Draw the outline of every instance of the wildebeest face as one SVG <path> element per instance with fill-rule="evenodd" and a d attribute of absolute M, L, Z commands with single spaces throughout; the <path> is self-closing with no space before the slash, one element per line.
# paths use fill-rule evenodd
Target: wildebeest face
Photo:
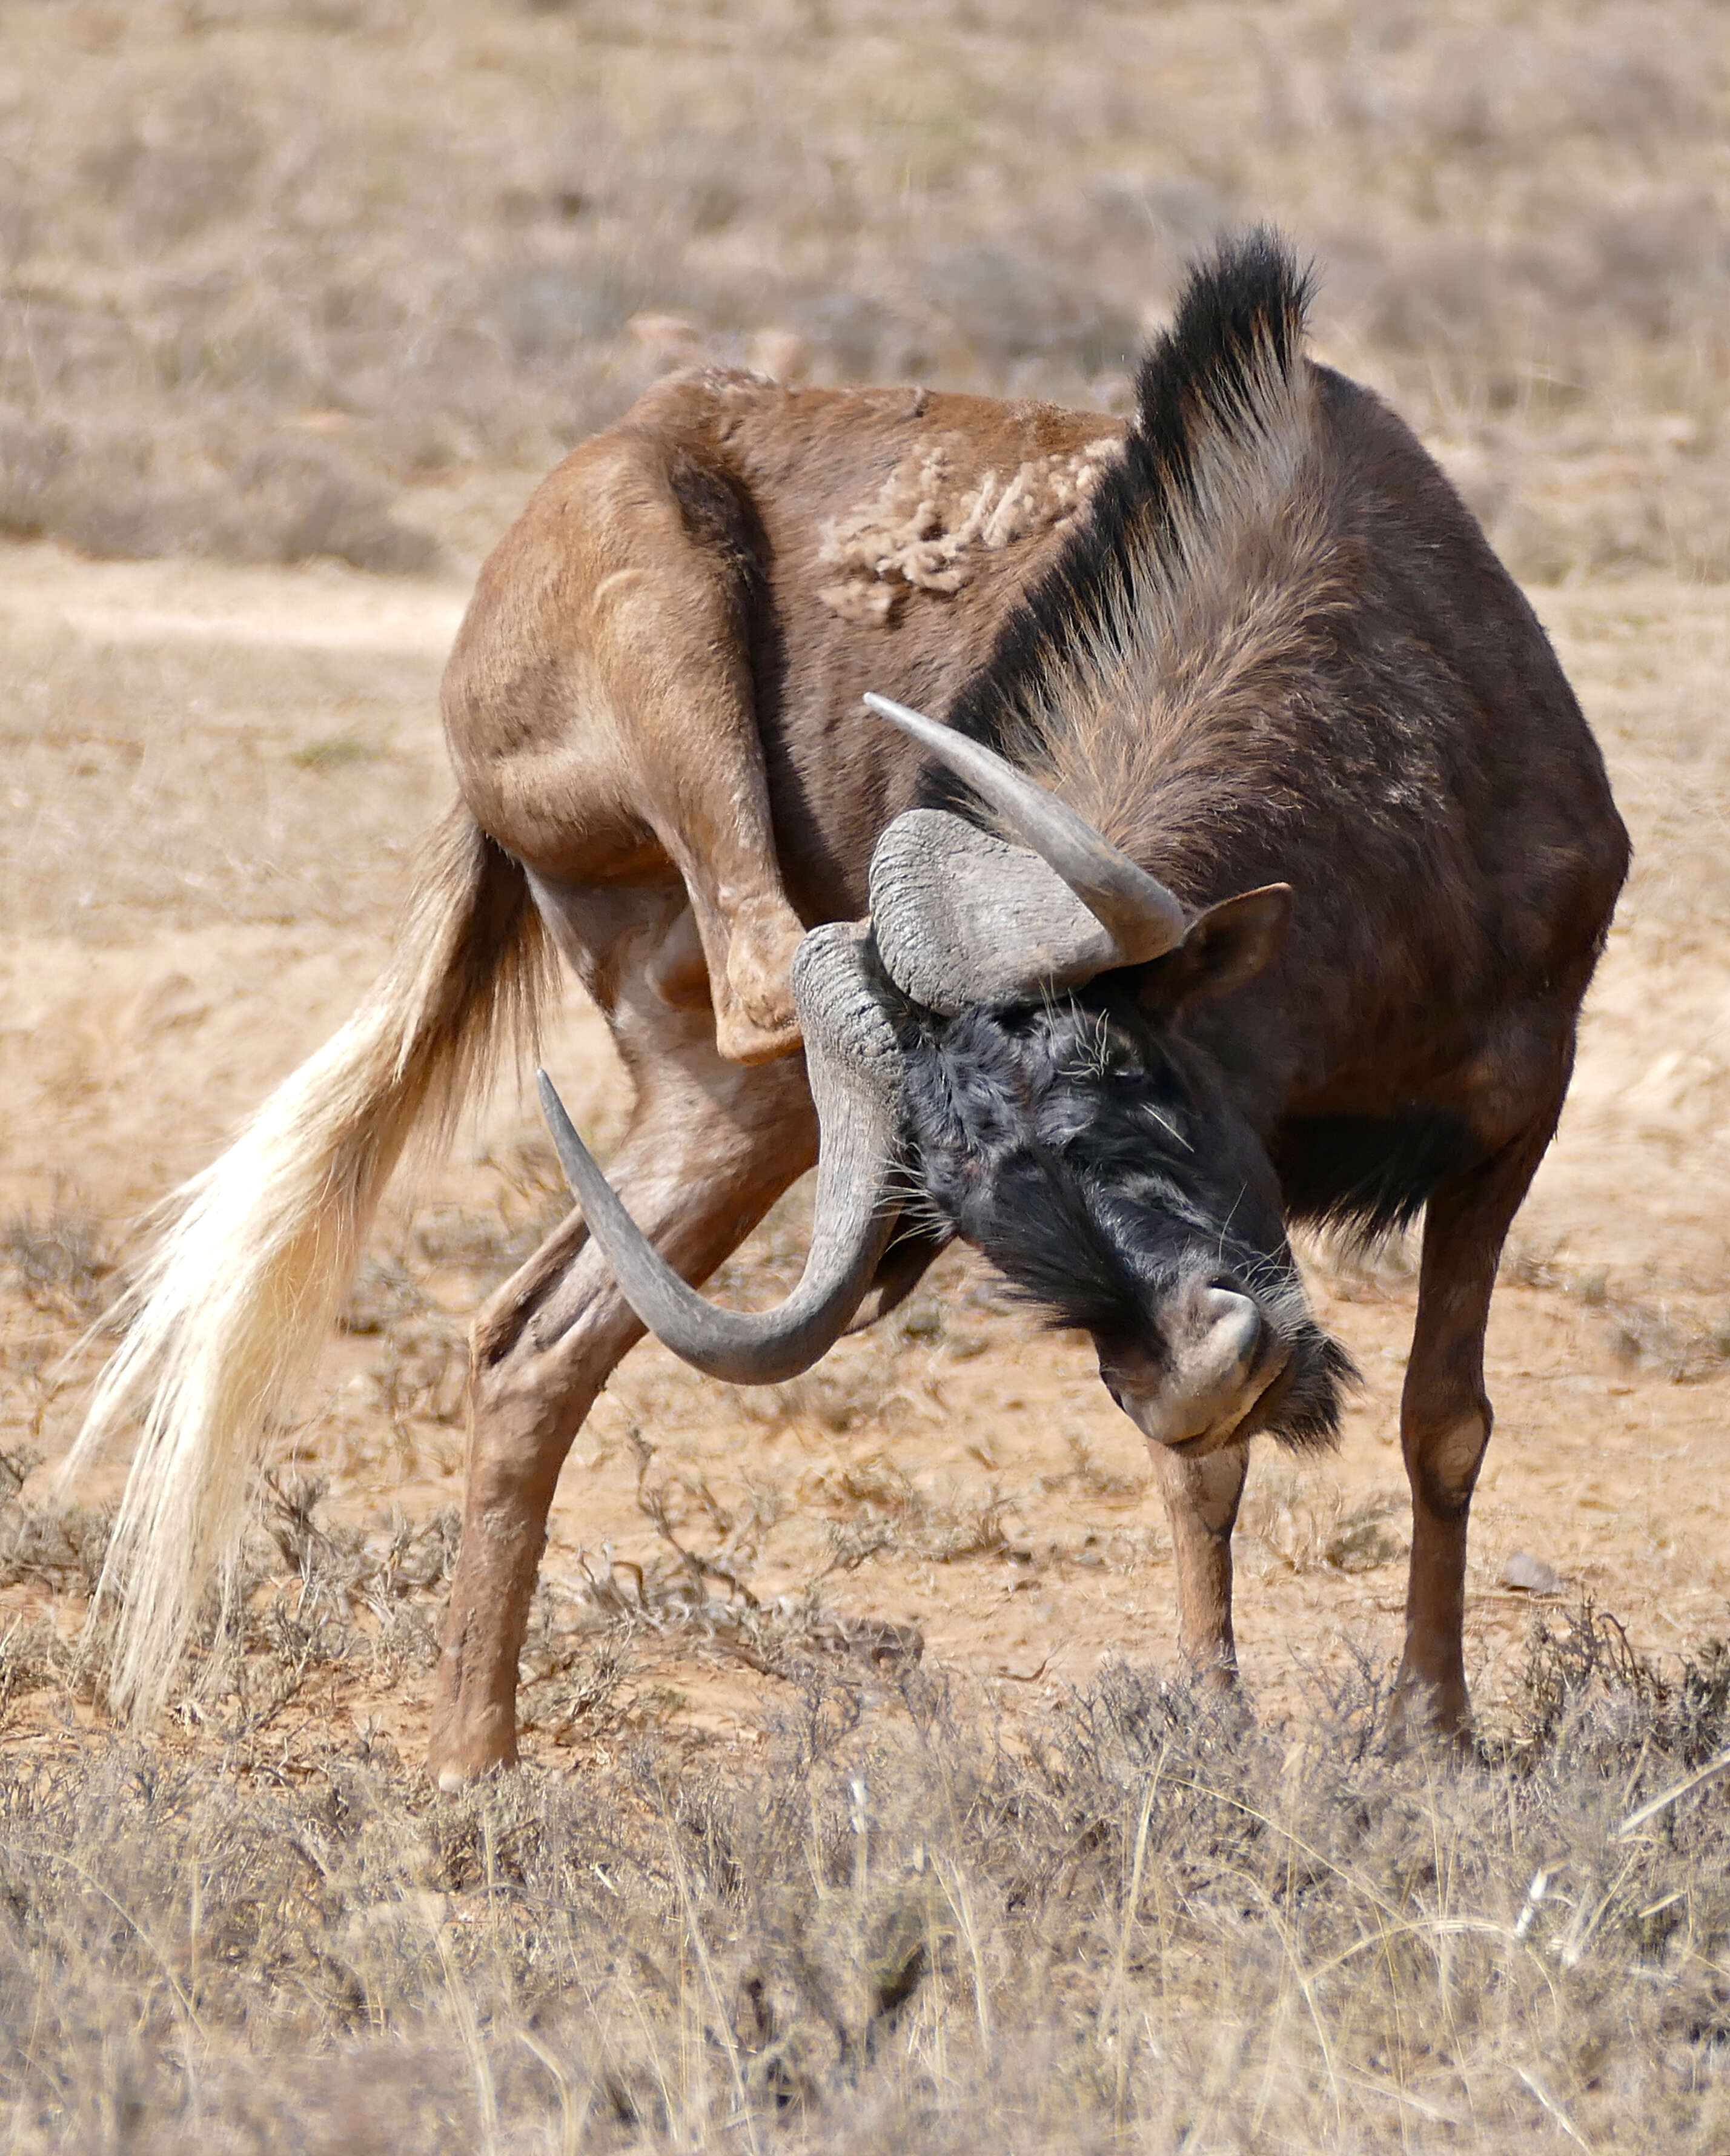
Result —
<path fill-rule="evenodd" d="M 1041 1006 L 923 1022 L 906 1045 L 906 1101 L 925 1188 L 944 1221 L 992 1260 L 1014 1287 L 1059 1324 L 1091 1333 L 1107 1389 L 1152 1441 L 1196 1455 L 1264 1430 L 1294 1445 L 1322 1445 L 1334 1436 L 1349 1360 L 1312 1319 L 1286 1239 L 1276 1178 L 1264 1149 L 1208 1056 L 1173 1022 L 1184 996 L 1176 955 L 1142 978 L 1117 975 Z"/>

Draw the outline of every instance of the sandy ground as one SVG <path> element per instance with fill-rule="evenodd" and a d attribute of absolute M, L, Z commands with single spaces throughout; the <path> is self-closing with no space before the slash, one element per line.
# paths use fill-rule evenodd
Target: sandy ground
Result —
<path fill-rule="evenodd" d="M 27 1494 L 45 1505 L 88 1378 L 75 1298 L 29 1282 L 18 1254 L 45 1226 L 80 1223 L 123 1264 L 141 1211 L 204 1161 L 264 1091 L 341 1022 L 380 963 L 416 838 L 446 796 L 435 689 L 465 594 L 454 586 L 173 563 L 90 565 L 40 547 L 0 553 L 0 1212 L 14 1260 L 0 1306 L 0 1450 L 43 1455 Z M 1502 1584 L 1507 1560 L 1525 1552 L 1620 1615 L 1642 1647 L 1665 1654 L 1724 1630 L 1730 1589 L 1730 1267 L 1724 1224 L 1730 1192 L 1730 875 L 1724 864 L 1730 752 L 1717 702 L 1730 654 L 1730 596 L 1656 582 L 1543 591 L 1536 598 L 1606 749 L 1639 862 L 1589 1009 L 1568 1113 L 1514 1236 L 1490 1332 L 1497 1427 L 1475 1513 L 1467 1655 L 1490 1708 L 1514 1681 L 1535 1599 Z M 573 1605 L 673 1562 L 641 1499 L 658 1490 L 680 1537 L 736 1570 L 761 1600 L 813 1595 L 833 1613 L 918 1627 L 927 1658 L 1005 1685 L 1024 1702 L 1117 1655 L 1163 1662 L 1175 1648 L 1170 1548 L 1137 1438 L 1100 1389 L 1083 1340 L 1037 1336 L 965 1260 L 951 1259 L 896 1325 L 843 1347 L 809 1379 L 752 1396 L 699 1381 L 651 1347 L 631 1357 L 578 1440 L 562 1481 L 545 1573 Z M 329 1516 L 377 1528 L 425 1520 L 460 1496 L 460 1327 L 474 1301 L 557 1205 L 550 1158 L 523 1101 L 507 1085 L 454 1150 L 392 1198 L 352 1330 L 336 1336 L 290 1449 L 329 1484 Z M 1406 1527 L 1395 1409 L 1414 1299 L 1409 1252 L 1364 1269 L 1313 1255 L 1316 1297 L 1365 1373 L 1337 1455 L 1299 1463 L 1258 1447 L 1240 1535 L 1239 1632 L 1248 1678 L 1265 1712 L 1288 1712 L 1354 1651 L 1384 1666 L 1397 1650 Z M 634 1673 L 643 1710 L 697 1729 L 742 1727 L 778 1686 L 675 1627 Z M 623 1097 L 603 1028 L 574 994 L 547 1052 L 578 1117 L 604 1143 Z M 328 1713 L 418 1741 L 424 1677 L 332 1693 Z M 29 1580 L 0 1589 L 0 1625 L 44 1611 L 69 1636 L 83 1605 Z M 735 1275 L 757 1286 L 797 1249 L 798 1194 Z M 9 1708 L 16 1728 L 91 1708 L 35 1693 Z M 116 1487 L 117 1465 L 69 1494 L 95 1502 Z"/>

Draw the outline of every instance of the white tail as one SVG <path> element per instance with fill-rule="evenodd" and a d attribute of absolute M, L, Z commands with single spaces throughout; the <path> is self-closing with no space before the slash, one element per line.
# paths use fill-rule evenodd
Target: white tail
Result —
<path fill-rule="evenodd" d="M 388 971 L 354 1017 L 272 1095 L 230 1148 L 169 1201 L 170 1224 L 127 1300 L 128 1333 L 100 1378 L 67 1472 L 141 1411 L 141 1433 L 113 1533 L 99 1599 L 112 1589 L 121 1603 L 110 1691 L 116 1706 L 142 1719 L 162 1704 L 208 1580 L 233 1553 L 264 1439 L 306 1375 L 352 1276 L 369 1222 L 405 1141 L 424 1116 L 449 1121 L 490 1064 L 501 1035 L 531 1034 L 549 955 L 521 871 L 456 809 L 436 833 Z"/>

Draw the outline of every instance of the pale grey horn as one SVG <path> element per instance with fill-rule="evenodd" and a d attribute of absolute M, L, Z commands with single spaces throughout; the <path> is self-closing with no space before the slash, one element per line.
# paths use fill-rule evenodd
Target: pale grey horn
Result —
<path fill-rule="evenodd" d="M 808 1075 L 819 1122 L 819 1154 L 812 1242 L 800 1284 L 776 1310 L 758 1313 L 730 1312 L 708 1301 L 670 1267 L 643 1235 L 579 1138 L 544 1070 L 537 1075 L 542 1101 L 559 1158 L 593 1239 L 610 1263 L 620 1291 L 642 1322 L 672 1351 L 706 1374 L 738 1384 L 780 1383 L 810 1368 L 840 1336 L 870 1286 L 895 1220 L 891 1194 L 900 1137 L 900 1055 L 871 967 L 867 932 L 855 924 L 830 923 L 813 931 L 800 942 L 790 980 L 803 1034 Z"/>
<path fill-rule="evenodd" d="M 906 706 L 869 691 L 864 703 L 933 752 L 973 789 L 1020 841 L 1042 857 L 1115 939 L 1118 965 L 1143 963 L 1176 947 L 1183 939 L 1188 919 L 1174 894 L 1091 827 L 1075 810 L 988 747 Z"/>

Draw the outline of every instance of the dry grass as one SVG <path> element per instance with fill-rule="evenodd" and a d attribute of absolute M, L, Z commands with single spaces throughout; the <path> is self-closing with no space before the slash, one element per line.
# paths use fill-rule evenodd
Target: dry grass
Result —
<path fill-rule="evenodd" d="M 1476 1762 L 1387 1754 L 1375 1686 L 1359 1679 L 1317 1697 L 1309 1733 L 1291 1746 L 1127 1666 L 1031 1724 L 917 1674 L 809 1669 L 753 1743 L 677 1745 L 617 1714 L 618 1648 L 590 1643 L 564 1703 L 590 1732 L 582 1776 L 525 1775 L 435 1801 L 382 1739 L 333 1752 L 307 1724 L 290 1733 L 254 1720 L 196 1754 L 66 1734 L 11 1753 L 0 1774 L 0 2074 L 17 2148 L 410 2150 L 744 2149 L 1505 2150 L 1514 2144 L 1707 2152 L 1730 2131 L 1727 1722 L 1730 1662 L 1718 1651 L 1661 1679 L 1589 1609 L 1533 1639 L 1518 1721 Z"/>
<path fill-rule="evenodd" d="M 1226 223 L 1273 215 L 1322 263 L 1324 341 L 1393 392 L 1443 449 L 1521 572 L 1542 579 L 1643 564 L 1723 573 L 1730 462 L 1723 428 L 1729 166 L 1725 50 L 1711 0 L 1623 0 L 1597 8 L 1317 0 L 1296 9 L 1188 0 L 1153 11 L 953 0 L 939 8 L 779 0 L 696 13 L 614 0 L 480 8 L 470 0 L 80 4 L 20 0 L 0 32 L 0 527 L 112 555 L 195 550 L 266 562 L 323 554 L 378 570 L 428 567 L 439 528 L 472 551 L 441 490 L 477 468 L 536 469 L 616 413 L 663 367 L 695 354 L 808 367 L 817 379 L 915 378 L 1115 405 L 1126 364 L 1188 251 Z"/>
<path fill-rule="evenodd" d="M 0 621 L 8 695 L 0 727 L 6 792 L 0 798 L 0 906 L 10 929 L 123 942 L 147 928 L 203 924 L 214 914 L 233 924 L 280 924 L 313 916 L 347 927 L 382 927 L 399 901 L 412 849 L 448 795 L 449 780 L 436 728 L 438 656 L 259 649 L 185 636 L 147 648 L 110 648 L 99 629 L 56 644 L 41 613 Z M 208 1007 L 208 980 L 190 977 L 154 1018 L 164 1037 Z M 364 753 L 330 750 L 332 740 L 355 742 Z M 213 710 L 224 714 L 221 725 L 200 724 Z"/>
<path fill-rule="evenodd" d="M 1503 1263 L 1503 1277 L 1560 1292 L 1599 1314 L 1599 1337 L 1610 1353 L 1624 1364 L 1658 1371 L 1674 1383 L 1697 1383 L 1718 1375 L 1730 1359 L 1730 1309 L 1718 1296 L 1696 1285 L 1681 1294 L 1645 1293 L 1612 1280 L 1606 1266 L 1568 1265 L 1527 1246 L 1518 1246 Z"/>
<path fill-rule="evenodd" d="M 28 1214 L 17 1215 L 0 1226 L 0 1261 L 28 1303 L 45 1317 L 86 1325 L 101 1315 L 121 1291 L 101 1224 L 84 1209 L 56 1205 L 41 1218 Z"/>
<path fill-rule="evenodd" d="M 831 1614 L 818 1578 L 801 1594 L 759 1595 L 751 1577 L 775 1506 L 727 1503 L 632 1430 L 639 1507 L 663 1554 L 643 1564 L 598 1554 L 574 1590 L 543 1583 L 522 1655 L 522 1722 L 545 1765 L 441 1799 L 375 1721 L 333 1742 L 334 1717 L 425 1681 L 458 1534 L 454 1512 L 366 1527 L 331 1522 L 318 1481 L 275 1476 L 225 1608 L 215 1604 L 164 1738 L 128 1743 L 100 1723 L 100 1666 L 55 1619 L 91 1592 L 107 1517 L 31 1498 L 27 1455 L 0 1458 L 0 1589 L 29 1584 L 47 1614 L 0 1635 L 0 2108 L 22 2150 L 926 2150 L 1501 2151 L 1524 2138 L 1598 2149 L 1717 2150 L 1729 2127 L 1730 1651 L 1712 1643 L 1658 1664 L 1589 1603 L 1537 1621 L 1510 1697 L 1470 1759 L 1389 1749 L 1382 1668 L 1370 1656 L 1310 1682 L 1301 1717 L 1262 1726 L 1122 1662 L 1085 1688 L 1037 1702 L 922 1665 L 917 1630 Z M 1291 1478 L 1261 1478 L 1245 1514 L 1244 1547 L 1286 1567 L 1359 1569 L 1385 1507 L 1344 1515 Z M 883 1461 L 828 1489 L 831 1513 L 943 1563 L 960 1528 Z M 707 1662 L 771 1678 L 767 1710 L 721 1735 L 680 1720 L 680 1690 Z M 1080 1445 L 1067 1478 L 1124 1496 Z"/>

